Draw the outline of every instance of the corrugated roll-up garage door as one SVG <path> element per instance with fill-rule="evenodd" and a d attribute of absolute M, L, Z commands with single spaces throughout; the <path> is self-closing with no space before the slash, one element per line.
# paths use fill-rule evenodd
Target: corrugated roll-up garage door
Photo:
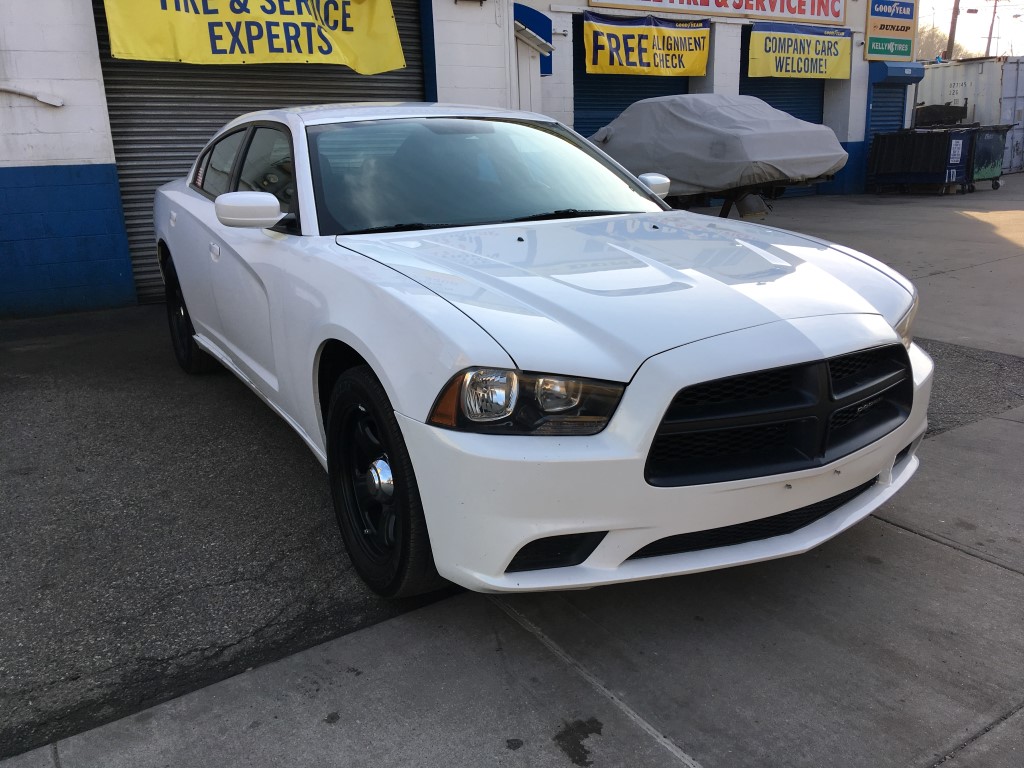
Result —
<path fill-rule="evenodd" d="M 771 106 L 788 113 L 799 119 L 818 124 L 823 124 L 824 98 L 824 80 L 812 78 L 749 77 L 748 72 L 750 37 L 750 27 L 744 27 L 741 48 L 741 73 L 739 91 L 740 95 L 750 95 L 761 99 Z"/>
<path fill-rule="evenodd" d="M 278 65 L 197 65 L 112 59 L 102 0 L 93 0 L 102 66 L 130 251 L 138 295 L 141 302 L 161 301 L 163 289 L 157 263 L 152 222 L 152 203 L 155 189 L 167 181 L 184 176 L 197 154 L 217 129 L 236 116 L 257 109 L 306 104 L 377 100 L 423 100 L 424 94 L 419 0 L 392 0 L 407 65 L 406 69 L 372 76 L 361 76 L 345 66 L 292 64 Z"/>
<path fill-rule="evenodd" d="M 867 148 L 870 152 L 870 145 L 873 138 L 878 133 L 898 131 L 903 128 L 905 116 L 907 87 L 905 84 L 884 83 L 874 83 L 872 88 L 867 136 Z"/>
<path fill-rule="evenodd" d="M 640 76 L 626 75 L 586 74 L 586 57 L 582 14 L 573 14 L 573 68 L 574 130 L 587 137 L 613 120 L 632 103 L 647 98 L 688 93 L 689 77 Z"/>

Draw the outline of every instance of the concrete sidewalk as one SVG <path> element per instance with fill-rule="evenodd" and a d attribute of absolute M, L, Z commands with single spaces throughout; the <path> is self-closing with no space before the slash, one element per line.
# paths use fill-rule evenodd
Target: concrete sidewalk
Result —
<path fill-rule="evenodd" d="M 598 766 L 811 767 L 1020 768 L 1024 763 L 1024 379 L 1024 176 L 1011 176 L 1000 191 L 953 197 L 804 198 L 778 201 L 766 224 L 816 234 L 875 255 L 916 279 L 923 301 L 916 331 L 950 362 L 935 408 L 943 430 L 924 441 L 918 477 L 878 514 L 806 556 L 687 577 L 577 592 L 495 597 L 464 593 L 282 659 L 122 719 L 1 762 L 2 768 L 160 766 Z"/>
<path fill-rule="evenodd" d="M 1020 547 L 1022 490 L 997 479 L 1024 477 L 1024 408 L 937 436 L 925 444 L 920 478 L 875 517 L 806 556 L 677 579 L 571 593 L 492 597 L 468 593 L 374 626 L 4 763 L 2 768 L 142 768 L 162 766 L 681 766 L 934 766 L 1019 768 L 1024 761 L 1024 575 Z"/>

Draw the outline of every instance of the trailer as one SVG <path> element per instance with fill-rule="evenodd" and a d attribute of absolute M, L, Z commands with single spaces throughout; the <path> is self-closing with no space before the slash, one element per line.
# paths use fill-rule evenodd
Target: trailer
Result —
<path fill-rule="evenodd" d="M 917 107 L 964 107 L 960 123 L 988 126 L 1012 126 L 1007 130 L 1002 163 L 1002 173 L 1024 172 L 1024 56 L 979 58 L 925 65 L 924 78 L 918 86 L 915 101 Z"/>

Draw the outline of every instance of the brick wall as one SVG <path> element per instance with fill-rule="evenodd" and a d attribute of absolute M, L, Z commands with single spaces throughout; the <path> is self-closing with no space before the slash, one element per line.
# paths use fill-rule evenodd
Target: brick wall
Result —
<path fill-rule="evenodd" d="M 91 4 L 86 0 L 3 0 L 3 18 L 0 28 L 0 316 L 43 314 L 133 303 L 135 297 Z M 4 87 L 58 98 L 64 104 L 55 106 L 25 95 L 2 91 Z"/>
<path fill-rule="evenodd" d="M 438 101 L 506 108 L 519 106 L 513 80 L 515 69 L 512 26 L 512 3 L 501 0 L 491 0 L 481 3 L 470 0 L 434 0 L 433 7 Z"/>
<path fill-rule="evenodd" d="M 29 166 L 0 168 L 0 316 L 18 316 L 126 305 L 136 301 L 115 167 L 111 164 L 81 164 L 56 166 Z"/>
<path fill-rule="evenodd" d="M 25 96 L 0 92 L 0 113 L 3 127 L 0 133 L 0 166 L 84 163 L 113 163 L 114 159 L 91 3 L 86 0 L 2 0 L 3 18 L 0 24 L 0 84 L 55 96 L 63 100 L 63 107 L 50 106 Z"/>

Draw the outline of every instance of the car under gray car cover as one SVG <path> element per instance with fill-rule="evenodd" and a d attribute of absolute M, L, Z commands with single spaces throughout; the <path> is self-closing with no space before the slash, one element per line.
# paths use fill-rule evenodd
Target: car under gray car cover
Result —
<path fill-rule="evenodd" d="M 833 175 L 845 166 L 848 156 L 830 128 L 800 120 L 752 96 L 713 94 L 692 94 L 651 98 L 635 102 L 610 124 L 597 131 L 590 140 L 633 173 L 660 172 L 671 179 L 670 195 L 701 194 L 775 182 L 803 182 Z"/>

